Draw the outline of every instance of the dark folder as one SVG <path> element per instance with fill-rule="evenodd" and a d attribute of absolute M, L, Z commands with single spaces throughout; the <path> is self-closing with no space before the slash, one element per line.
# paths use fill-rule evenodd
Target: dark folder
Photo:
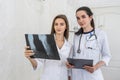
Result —
<path fill-rule="evenodd" d="M 67 58 L 67 59 L 69 63 L 70 64 L 74 66 L 74 68 L 80 69 L 84 69 L 82 68 L 86 65 L 89 66 L 93 66 L 93 60 L 89 59 L 79 59 Z"/>
<path fill-rule="evenodd" d="M 26 45 L 31 47 L 29 48 L 34 51 L 35 54 L 32 56 L 30 57 L 33 58 L 40 58 L 47 59 L 60 60 L 60 59 L 57 48 L 54 38 L 54 35 L 46 34 L 25 34 L 26 44 Z"/>

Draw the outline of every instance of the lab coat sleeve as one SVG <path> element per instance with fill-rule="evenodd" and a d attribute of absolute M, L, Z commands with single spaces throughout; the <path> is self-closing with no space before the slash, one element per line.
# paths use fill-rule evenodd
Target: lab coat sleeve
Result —
<path fill-rule="evenodd" d="M 102 40 L 101 45 L 102 43 L 101 47 L 102 59 L 102 61 L 104 61 L 106 66 L 107 66 L 111 58 L 111 56 L 108 42 L 107 36 L 105 32 L 103 32 L 102 36 Z"/>
<path fill-rule="evenodd" d="M 75 38 L 76 36 L 74 34 L 73 42 L 72 46 L 71 46 L 69 58 L 73 58 L 75 54 Z"/>
<path fill-rule="evenodd" d="M 68 76 L 72 76 L 72 69 L 70 67 L 68 70 Z"/>
<path fill-rule="evenodd" d="M 71 46 L 69 57 L 69 58 L 73 58 L 73 46 Z M 71 76 L 72 74 L 72 69 L 70 67 L 68 70 L 68 76 Z"/>
<path fill-rule="evenodd" d="M 35 58 L 35 59 L 37 63 L 37 67 L 33 70 L 36 70 L 43 67 L 45 60 L 43 59 Z"/>
<path fill-rule="evenodd" d="M 71 46 L 70 53 L 69 54 L 69 58 L 73 58 L 74 53 L 73 46 Z"/>

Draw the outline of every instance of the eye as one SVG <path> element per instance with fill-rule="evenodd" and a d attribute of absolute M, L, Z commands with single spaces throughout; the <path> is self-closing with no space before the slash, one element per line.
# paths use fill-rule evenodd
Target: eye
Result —
<path fill-rule="evenodd" d="M 53 24 L 56 26 L 59 24 L 57 23 Z"/>
<path fill-rule="evenodd" d="M 77 17 L 76 16 L 77 20 L 81 20 L 79 19 L 81 18 Z"/>
<path fill-rule="evenodd" d="M 64 26 L 64 23 L 60 23 L 61 26 Z"/>
<path fill-rule="evenodd" d="M 82 18 L 86 18 L 86 16 L 84 15 L 82 15 Z"/>

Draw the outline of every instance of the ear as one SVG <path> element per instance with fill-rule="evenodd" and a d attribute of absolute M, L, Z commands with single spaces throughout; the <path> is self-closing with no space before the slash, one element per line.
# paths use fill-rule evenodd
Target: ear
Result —
<path fill-rule="evenodd" d="M 90 16 L 90 20 L 94 19 L 93 18 L 93 16 Z"/>

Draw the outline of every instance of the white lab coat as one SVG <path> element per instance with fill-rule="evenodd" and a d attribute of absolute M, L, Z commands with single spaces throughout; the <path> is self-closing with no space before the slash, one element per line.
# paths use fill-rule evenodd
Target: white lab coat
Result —
<path fill-rule="evenodd" d="M 96 33 L 97 39 L 95 39 L 88 41 L 87 38 L 89 38 L 90 34 L 93 34 L 94 32 L 93 31 L 88 33 L 83 34 L 81 40 L 80 47 L 81 53 L 77 53 L 79 43 L 80 35 L 75 35 L 74 38 L 74 54 L 73 56 L 72 54 L 73 58 L 84 59 L 92 59 L 93 61 L 93 65 L 94 65 L 101 60 L 105 62 L 105 63 L 107 66 L 111 58 L 111 56 L 108 43 L 106 34 L 105 33 L 105 32 L 99 29 L 95 29 L 95 35 Z M 103 77 L 101 70 L 101 69 L 96 70 L 94 73 L 90 73 L 83 69 L 72 69 L 71 74 L 72 80 L 104 80 Z M 88 47 L 90 47 L 93 49 L 88 49 Z"/>
<path fill-rule="evenodd" d="M 40 76 L 40 80 L 68 80 L 68 70 L 65 64 L 67 60 L 67 59 L 69 56 L 70 51 L 72 46 L 66 39 L 65 42 L 60 50 L 57 46 L 57 48 L 59 53 L 60 59 L 61 60 L 55 60 L 41 59 L 35 59 L 37 62 L 37 69 L 40 68 L 42 68 L 42 71 Z"/>

